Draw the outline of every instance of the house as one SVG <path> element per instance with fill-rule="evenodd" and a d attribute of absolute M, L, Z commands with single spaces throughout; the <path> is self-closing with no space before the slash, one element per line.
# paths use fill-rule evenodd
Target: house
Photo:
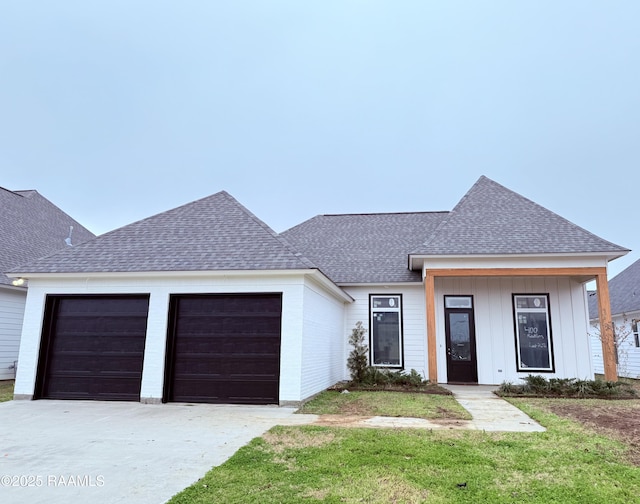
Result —
<path fill-rule="evenodd" d="M 95 236 L 36 191 L 11 191 L 0 187 L 0 235 L 2 242 L 0 249 L 0 380 L 14 379 L 16 370 L 24 310 L 27 294 L 27 283 L 9 278 L 3 272 L 68 247 L 66 240 L 72 245 L 78 244 Z"/>
<path fill-rule="evenodd" d="M 593 377 L 589 348 L 586 282 L 596 279 L 600 293 L 599 306 L 604 320 L 609 312 L 606 278 L 607 263 L 629 251 L 598 237 L 487 178 L 482 176 L 450 212 L 431 212 L 317 216 L 279 235 L 224 191 L 124 227 L 11 271 L 11 277 L 30 280 L 15 398 L 104 399 L 156 402 L 209 402 L 294 405 L 347 377 L 348 336 L 358 320 L 368 329 L 371 364 L 383 368 L 417 370 L 432 381 L 495 384 L 540 372 L 552 377 Z M 612 337 L 605 338 L 607 373 L 616 373 Z"/>
<path fill-rule="evenodd" d="M 640 379 L 640 336 L 639 332 L 640 314 L 640 261 L 639 259 L 609 281 L 610 301 L 612 320 L 615 328 L 617 343 L 618 370 L 619 376 Z M 600 336 L 600 328 L 598 310 L 598 297 L 596 292 L 589 292 L 589 306 L 590 320 L 592 327 L 591 349 L 596 373 L 604 373 L 603 353 Z"/>

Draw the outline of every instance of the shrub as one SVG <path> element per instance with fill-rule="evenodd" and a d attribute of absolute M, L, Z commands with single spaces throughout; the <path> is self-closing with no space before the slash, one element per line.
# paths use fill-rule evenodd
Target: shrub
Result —
<path fill-rule="evenodd" d="M 370 366 L 364 371 L 362 380 L 359 384 L 375 387 L 382 387 L 390 385 L 405 387 L 413 387 L 417 388 L 428 385 L 428 381 L 423 378 L 414 368 L 408 373 L 405 371 L 396 371 L 385 369 L 381 369 Z"/>
<path fill-rule="evenodd" d="M 347 366 L 350 372 L 352 381 L 356 383 L 361 383 L 363 380 L 365 372 L 368 366 L 368 348 L 365 342 L 365 338 L 366 330 L 363 326 L 362 322 L 358 321 L 353 329 L 348 342 L 354 347 L 351 351 L 347 361 Z"/>
<path fill-rule="evenodd" d="M 497 391 L 498 395 L 512 396 L 517 395 L 569 397 L 590 398 L 633 398 L 637 396 L 635 389 L 627 383 L 607 381 L 597 379 L 593 380 L 557 378 L 546 379 L 545 377 L 537 375 L 529 375 L 523 379 L 524 383 L 520 385 L 516 385 L 510 382 L 503 382 Z"/>

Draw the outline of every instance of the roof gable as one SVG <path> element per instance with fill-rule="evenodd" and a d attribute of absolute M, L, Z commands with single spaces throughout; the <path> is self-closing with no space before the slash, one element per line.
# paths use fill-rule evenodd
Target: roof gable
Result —
<path fill-rule="evenodd" d="M 303 269 L 314 268 L 313 264 L 295 251 L 271 229 L 226 192 L 222 191 L 210 196 L 131 224 L 100 236 L 91 241 L 56 254 L 14 271 L 19 273 L 117 272 L 185 271 Z"/>
<path fill-rule="evenodd" d="M 432 235 L 420 246 L 413 250 L 412 255 L 457 255 L 562 254 L 601 253 L 616 257 L 626 254 L 628 250 L 598 237 L 530 200 L 483 176 L 482 176 L 466 194 Z"/>
<path fill-rule="evenodd" d="M 2 244 L 0 248 L 0 272 L 5 272 L 10 270 L 20 265 L 48 255 L 56 251 L 68 248 L 65 241 L 69 236 L 72 226 L 71 239 L 71 244 L 80 244 L 96 236 L 36 191 L 11 191 L 0 187 L 0 240 Z M 10 285 L 12 280 L 2 273 L 0 273 L 0 284 Z"/>

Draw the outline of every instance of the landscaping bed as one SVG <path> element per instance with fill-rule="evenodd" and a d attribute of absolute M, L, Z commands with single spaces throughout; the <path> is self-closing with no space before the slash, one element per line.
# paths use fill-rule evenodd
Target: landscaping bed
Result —
<path fill-rule="evenodd" d="M 514 384 L 510 382 L 504 382 L 495 393 L 502 397 L 560 398 L 601 399 L 635 399 L 639 397 L 638 388 L 635 384 L 628 381 L 607 381 L 599 379 L 591 380 L 564 378 L 552 378 L 548 379 L 539 375 L 530 375 L 522 379 L 523 384 Z"/>
<path fill-rule="evenodd" d="M 387 383 L 369 384 L 357 384 L 353 382 L 346 381 L 340 382 L 329 388 L 328 390 L 340 392 L 347 391 L 378 391 L 399 392 L 418 393 L 440 395 L 452 395 L 451 391 L 439 385 L 428 382 L 420 385 Z"/>
<path fill-rule="evenodd" d="M 380 390 L 376 391 L 366 391 L 359 390 L 347 393 L 334 390 L 327 390 L 306 403 L 300 408 L 299 413 L 345 416 L 345 423 L 351 423 L 354 417 L 369 417 L 376 416 L 420 418 L 432 420 L 467 420 L 471 418 L 468 412 L 451 396 L 439 394 L 427 394 L 420 392 L 412 392 L 404 391 L 400 393 Z"/>

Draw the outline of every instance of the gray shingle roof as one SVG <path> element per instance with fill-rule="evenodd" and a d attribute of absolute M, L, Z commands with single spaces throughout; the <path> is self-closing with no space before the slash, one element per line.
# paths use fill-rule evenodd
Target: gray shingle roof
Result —
<path fill-rule="evenodd" d="M 314 269 L 313 264 L 295 251 L 272 230 L 227 193 L 223 191 L 213 195 L 131 224 L 100 236 L 86 243 L 68 249 L 28 265 L 13 269 L 15 273 L 70 272 L 131 272 L 178 271 L 255 270 Z"/>
<path fill-rule="evenodd" d="M 424 212 L 420 213 L 363 214 L 347 215 L 319 215 L 282 233 L 283 237 L 313 261 L 329 278 L 338 283 L 351 283 L 402 282 L 421 281 L 421 273 L 408 270 L 408 252 L 415 248 L 431 234 L 446 216 L 446 212 Z"/>
<path fill-rule="evenodd" d="M 614 277 L 608 282 L 610 295 L 611 313 L 615 315 L 640 311 L 640 259 L 632 264 Z M 588 297 L 590 318 L 595 319 L 599 318 L 598 309 L 598 298 L 596 292 L 590 292 Z"/>
<path fill-rule="evenodd" d="M 95 235 L 34 190 L 26 191 L 10 191 L 0 187 L 0 256 L 0 280 L 0 284 L 10 285 L 12 280 L 3 273 L 24 263 L 29 262 L 48 255 L 57 250 L 69 248 L 64 240 L 69 236 L 70 226 L 73 226 L 72 239 L 72 244 L 78 244 L 93 238 Z"/>
<path fill-rule="evenodd" d="M 421 246 L 411 252 L 416 255 L 488 255 L 521 254 L 589 253 L 601 253 L 617 255 L 624 255 L 628 250 L 598 237 L 541 206 L 487 178 L 482 176 L 460 201 L 431 237 L 424 241 Z"/>

